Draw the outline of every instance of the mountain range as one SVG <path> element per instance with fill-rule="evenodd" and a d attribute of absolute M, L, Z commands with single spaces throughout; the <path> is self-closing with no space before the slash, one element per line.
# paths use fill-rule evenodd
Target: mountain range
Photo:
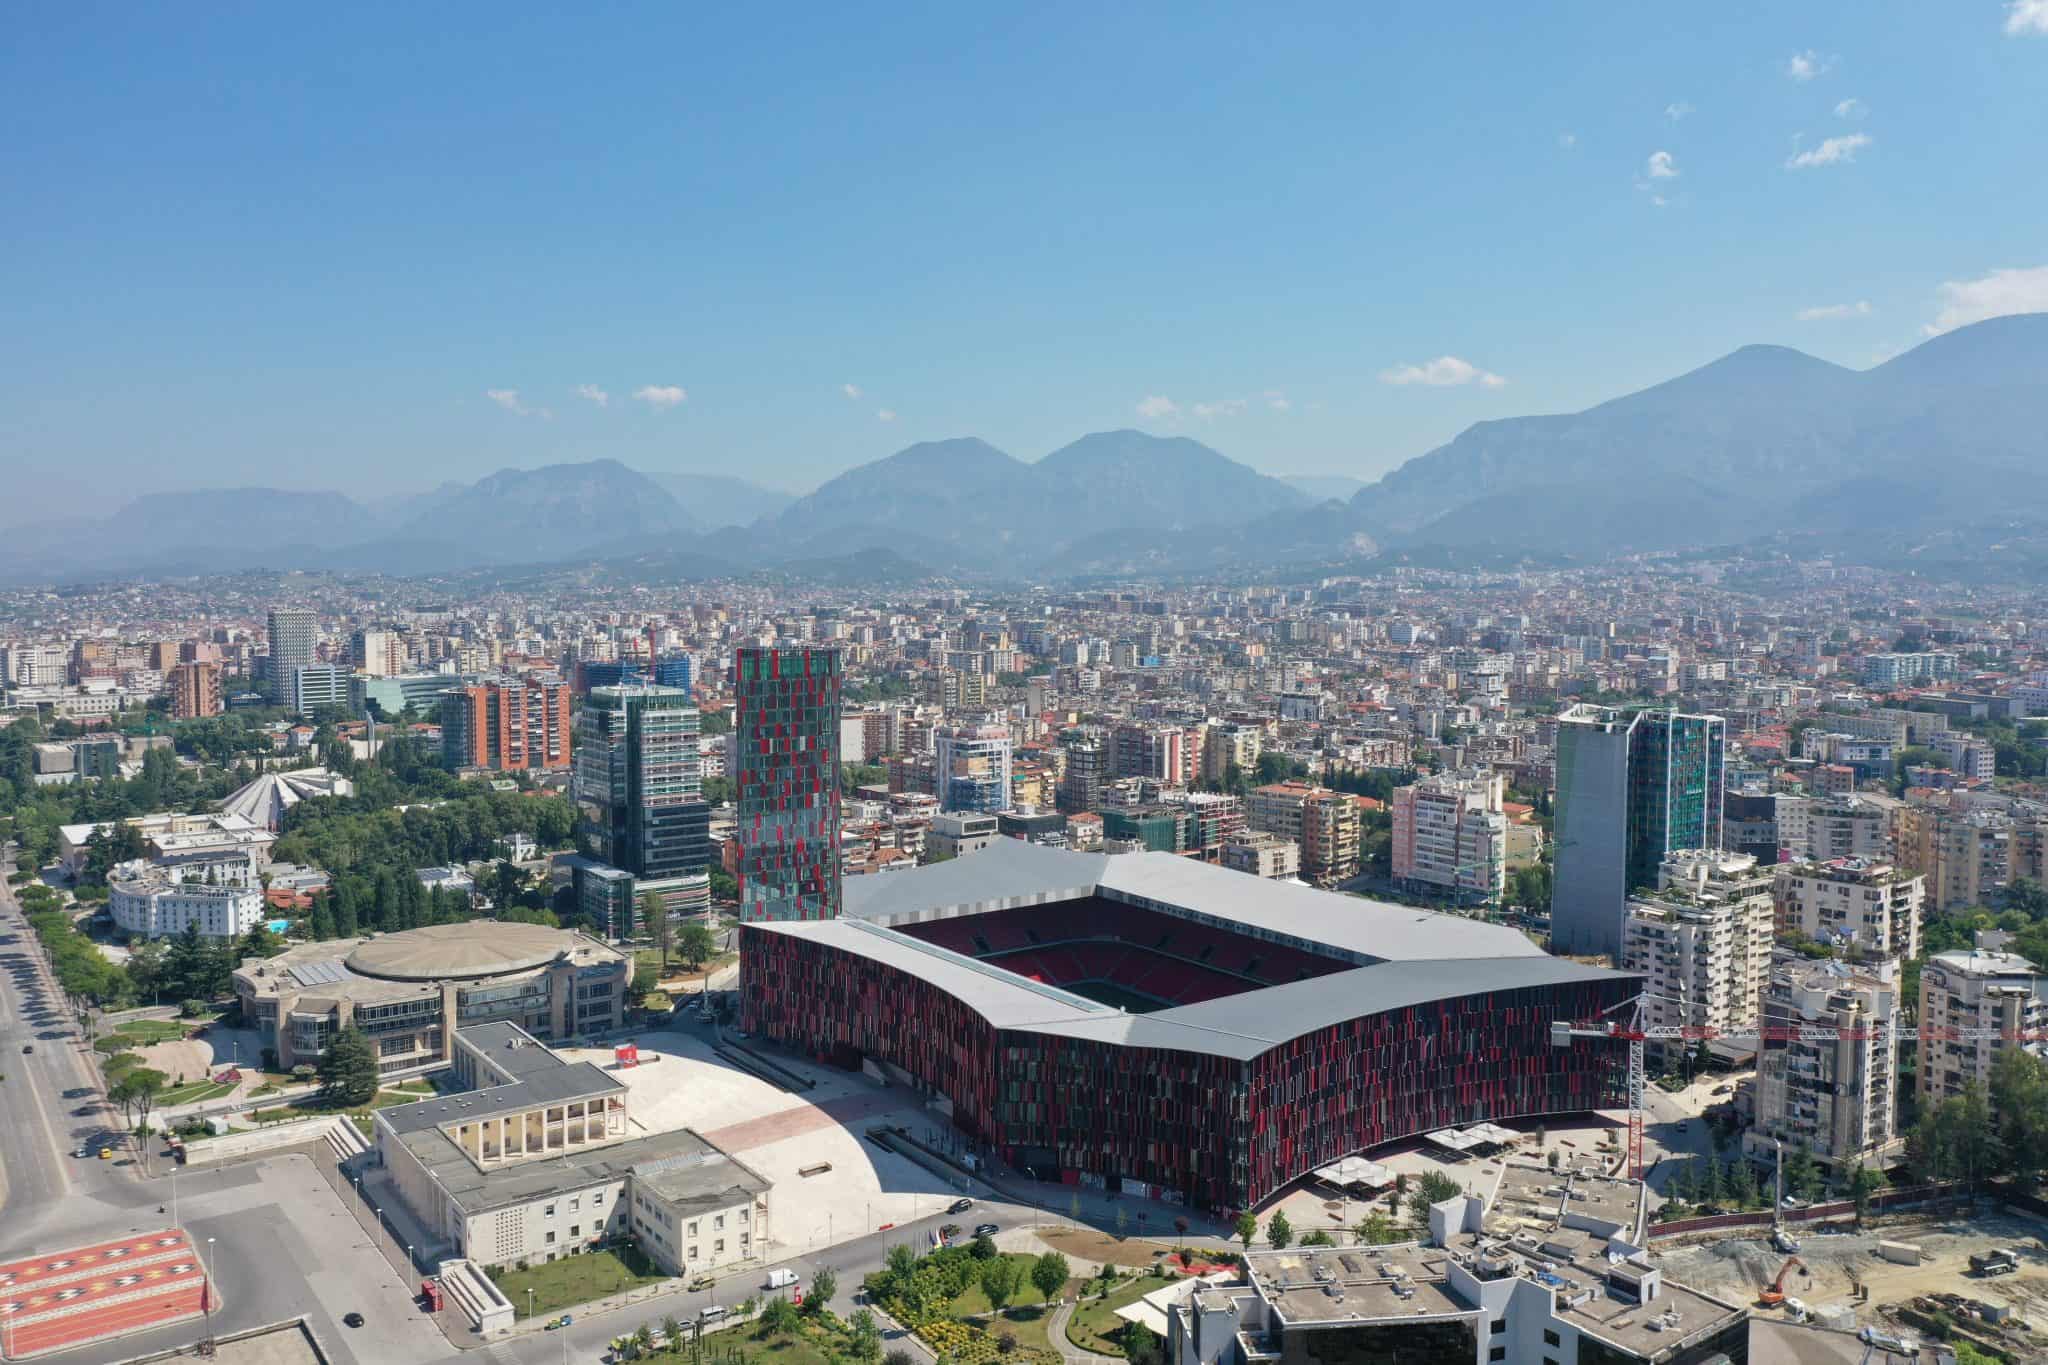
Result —
<path fill-rule="evenodd" d="M 1749 346 L 1671 380 L 1578 412 L 1482 422 L 1370 484 L 1337 476 L 1270 477 L 1193 439 L 1123 431 L 1094 433 L 1028 463 L 974 437 L 919 443 L 794 496 L 727 476 L 636 471 L 612 460 L 500 471 L 476 482 L 362 504 L 340 494 L 260 489 L 199 490 L 141 496 L 107 518 L 18 526 L 0 536 L 0 576 L 17 581 L 172 575 L 263 567 L 420 574 L 524 565 L 603 564 L 609 573 L 691 579 L 757 571 L 840 582 L 942 575 L 1018 579 L 1344 567 L 1386 554 L 1575 557 L 1816 535 L 1850 547 L 1890 545 L 1979 525 L 2047 522 L 2048 313 L 1995 318 L 1938 336 L 1867 371 L 1850 370 L 1781 346 Z"/>

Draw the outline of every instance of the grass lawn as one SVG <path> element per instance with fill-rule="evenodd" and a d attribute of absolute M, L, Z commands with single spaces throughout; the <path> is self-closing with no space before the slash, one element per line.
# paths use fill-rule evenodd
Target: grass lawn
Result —
<path fill-rule="evenodd" d="M 1051 1350 L 1052 1346 L 1047 1329 L 1053 1308 L 1040 1304 L 1032 1304 L 1021 1308 L 1013 1306 L 998 1318 L 991 1318 L 979 1323 L 993 1337 L 999 1338 L 1005 1330 L 1014 1335 L 1020 1347 Z"/>
<path fill-rule="evenodd" d="M 143 1019 L 129 1021 L 117 1027 L 115 1032 L 140 1044 L 182 1039 L 187 1031 L 184 1022 Z"/>
<path fill-rule="evenodd" d="M 163 1091 L 157 1098 L 157 1104 L 166 1107 L 202 1102 L 223 1097 L 233 1093 L 235 1086 L 227 1084 L 219 1084 L 206 1079 L 192 1082 Z"/>
<path fill-rule="evenodd" d="M 533 1315 L 546 1317 L 602 1297 L 662 1281 L 667 1278 L 635 1248 L 613 1248 L 564 1257 L 552 1263 L 534 1264 L 525 1270 L 510 1270 L 492 1277 L 522 1318 L 529 1313 L 529 1288 Z"/>
<path fill-rule="evenodd" d="M 1067 1336 L 1071 1344 L 1084 1350 L 1107 1355 L 1124 1355 L 1122 1345 L 1113 1338 L 1124 1329 L 1125 1321 L 1116 1316 L 1115 1310 L 1134 1302 L 1148 1293 L 1166 1286 L 1170 1280 L 1151 1276 L 1141 1276 L 1117 1286 L 1106 1299 L 1085 1299 L 1068 1319 Z"/>
<path fill-rule="evenodd" d="M 337 1107 L 322 1100 L 317 1093 L 284 1105 L 252 1111 L 248 1117 L 260 1124 L 290 1119 L 330 1116 L 337 1112 Z M 359 1116 L 371 1110 L 419 1102 L 424 1096 L 419 1092 L 390 1088 L 379 1091 L 369 1105 L 349 1107 L 345 1110 L 353 1116 Z"/>
<path fill-rule="evenodd" d="M 977 1281 L 971 1284 L 951 1301 L 946 1311 L 950 1317 L 970 1317 L 991 1312 L 991 1305 Z M 1015 1312 L 1021 1307 L 1027 1307 L 1039 1303 L 1038 1291 L 1028 1278 L 1029 1270 L 1038 1258 L 1030 1253 L 1000 1253 L 1004 1259 L 1020 1263 L 1027 1277 L 1016 1296 L 1011 1302 L 1010 1311 Z M 1020 1330 L 1018 1339 L 1023 1340 L 1023 1334 Z"/>

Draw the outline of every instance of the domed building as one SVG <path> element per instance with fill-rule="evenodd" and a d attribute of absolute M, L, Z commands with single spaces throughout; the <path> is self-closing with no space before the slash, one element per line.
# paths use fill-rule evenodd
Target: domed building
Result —
<path fill-rule="evenodd" d="M 353 1025 L 370 1036 L 387 1074 L 440 1065 L 450 1061 L 455 1030 L 494 1021 L 509 1021 L 538 1039 L 560 1041 L 602 1034 L 620 1027 L 632 968 L 630 956 L 581 933 L 522 923 L 473 920 L 381 935 L 300 945 L 272 958 L 245 960 L 234 976 L 245 1019 L 264 1033 L 281 1069 L 318 1061 L 334 1034 Z"/>

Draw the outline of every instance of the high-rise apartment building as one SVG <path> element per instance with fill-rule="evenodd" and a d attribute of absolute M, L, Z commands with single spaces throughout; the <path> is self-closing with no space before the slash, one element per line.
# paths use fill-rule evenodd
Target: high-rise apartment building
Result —
<path fill-rule="evenodd" d="M 2021 828 L 2007 812 L 1992 810 L 1953 810 L 1936 807 L 1910 807 L 1900 811 L 1895 822 L 1898 863 L 1925 877 L 1927 901 L 1931 911 L 1942 913 L 1998 903 L 2015 874 L 2016 835 Z"/>
<path fill-rule="evenodd" d="M 283 697 L 291 687 L 295 669 L 315 664 L 318 638 L 318 619 L 316 613 L 306 609 L 274 608 L 268 612 L 267 633 L 269 649 L 266 674 Z"/>
<path fill-rule="evenodd" d="M 742 921 L 835 919 L 840 909 L 840 731 L 842 668 L 839 650 L 804 646 L 750 646 L 739 649 L 735 662 L 737 838 Z"/>
<path fill-rule="evenodd" d="M 1012 764 L 1012 740 L 1007 726 L 993 723 L 941 725 L 933 731 L 935 792 L 942 811 L 997 813 L 1009 808 Z"/>
<path fill-rule="evenodd" d="M 395 676 L 406 672 L 405 638 L 397 632 L 377 629 L 355 631 L 350 640 L 350 659 L 358 672 L 375 677 Z"/>
<path fill-rule="evenodd" d="M 1452 898 L 1461 903 L 1497 903 L 1506 891 L 1507 823 L 1503 805 L 1505 780 L 1499 773 L 1483 769 L 1470 772 L 1434 775 L 1393 791 L 1391 805 L 1392 842 L 1391 872 L 1397 886 L 1426 895 Z"/>
<path fill-rule="evenodd" d="M 1099 731 L 1084 728 L 1066 731 L 1059 740 L 1065 764 L 1057 795 L 1057 805 L 1062 812 L 1071 814 L 1097 810 L 1102 806 L 1103 792 L 1108 776 L 1108 753 L 1102 736 Z"/>
<path fill-rule="evenodd" d="M 1700 850 L 1674 852 L 1661 866 L 1658 891 L 1633 897 L 1627 903 L 1619 964 L 1623 970 L 1643 974 L 1645 1022 L 1656 1026 L 1697 1027 L 1724 1034 L 1753 1032 L 1758 1022 L 1761 992 L 1769 970 L 1773 937 L 1772 874 L 1746 855 Z"/>
<path fill-rule="evenodd" d="M 1835 796 L 1801 797 L 1780 794 L 1775 798 L 1779 845 L 1791 858 L 1826 861 L 1842 858 L 1887 859 L 1892 855 L 1894 822 L 1901 803 L 1890 797 L 1866 792 Z"/>
<path fill-rule="evenodd" d="M 518 678 L 503 677 L 484 679 L 442 693 L 439 705 L 444 763 L 451 768 L 477 768 L 501 771 L 568 769 L 571 765 L 573 723 L 571 687 L 557 676 L 534 674 Z"/>
<path fill-rule="evenodd" d="M 1114 727 L 1111 733 L 1111 777 L 1145 777 L 1176 785 L 1183 781 L 1183 751 L 1185 732 L 1177 727 L 1127 721 Z"/>
<path fill-rule="evenodd" d="M 1756 1123 L 1744 1136 L 1744 1151 L 1754 1159 L 1772 1160 L 1780 1141 L 1788 1148 L 1806 1148 L 1822 1164 L 1842 1174 L 1861 1164 L 1877 1170 L 1897 1158 L 1904 1142 L 1897 1128 L 1900 1002 L 1897 963 L 1888 959 L 1859 963 L 1814 960 L 1783 952 L 1773 962 L 1763 1001 L 1764 1037 L 1759 1054 L 1756 1087 Z M 1809 1029 L 1834 1029 L 1834 1036 L 1802 1032 Z"/>
<path fill-rule="evenodd" d="M 175 665 L 169 671 L 167 680 L 171 697 L 173 716 L 179 719 L 195 719 L 220 714 L 223 708 L 219 664 L 194 661 Z"/>
<path fill-rule="evenodd" d="M 1627 712 L 1593 705 L 1574 705 L 1560 716 L 1556 744 L 1557 797 L 1554 836 L 1557 850 L 1552 899 L 1552 946 L 1570 954 L 1616 954 L 1621 946 L 1622 923 L 1630 891 L 1655 886 L 1664 858 L 1678 849 L 1719 849 L 1722 842 L 1725 722 L 1719 717 L 1650 710 Z"/>
<path fill-rule="evenodd" d="M 1300 876 L 1318 885 L 1332 885 L 1357 874 L 1363 829 L 1363 814 L 1357 798 L 1326 788 L 1290 781 L 1253 788 L 1246 805 L 1246 823 L 1251 829 L 1268 831 L 1293 840 L 1301 847 Z"/>
<path fill-rule="evenodd" d="M 1925 889 L 1924 879 L 1878 859 L 1841 858 L 1819 863 L 1805 862 L 1781 864 L 1775 870 L 1773 890 L 1777 933 L 1796 934 L 1824 944 L 1849 947 L 1857 956 L 1911 959 L 1918 956 Z"/>
<path fill-rule="evenodd" d="M 1917 1081 L 1918 1109 L 1923 1116 L 1973 1082 L 1990 1100 L 1990 1080 L 2001 1050 L 2018 1044 L 2012 1036 L 2024 1032 L 2036 1035 L 2048 1025 L 2048 975 L 2024 956 L 2004 952 L 1959 950 L 1931 955 L 1923 966 L 1920 983 L 1918 1023 L 1924 1037 L 1919 1050 Z M 1968 1029 L 1985 1031 L 1984 1036 L 1964 1039 L 1959 1032 Z"/>
<path fill-rule="evenodd" d="M 638 881 L 634 893 L 660 892 L 671 916 L 701 911 L 709 906 L 709 810 L 701 795 L 698 712 L 688 695 L 672 688 L 630 686 L 594 687 L 574 713 L 573 788 L 579 810 L 579 828 L 604 864 L 629 873 Z M 606 898 L 617 897 L 616 885 L 602 888 Z"/>

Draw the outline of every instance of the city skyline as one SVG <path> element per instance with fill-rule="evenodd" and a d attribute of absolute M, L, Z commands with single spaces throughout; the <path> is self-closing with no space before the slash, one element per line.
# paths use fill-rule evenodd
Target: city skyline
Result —
<path fill-rule="evenodd" d="M 1129 426 L 1194 435 L 1267 472 L 1371 478 L 1486 418 L 1580 408 L 1754 342 L 1786 343 L 1856 369 L 1962 321 L 2048 306 L 2048 266 L 2031 231 L 2048 191 L 2011 171 L 2033 153 L 2025 111 L 2048 63 L 2048 38 L 2029 6 L 1975 4 L 1657 19 L 1303 15 L 1251 41 L 1225 15 L 1052 17 L 1037 30 L 992 18 L 819 19 L 801 35 L 646 12 L 607 26 L 537 19 L 480 33 L 454 17 L 388 40 L 305 17 L 272 28 L 136 21 L 107 36 L 53 21 L 25 34 L 8 66 L 22 206 L 4 240 L 20 274 L 1 396 L 12 457 L 54 470 L 91 466 L 119 489 L 279 484 L 381 495 L 516 467 L 607 457 L 666 471 L 747 469 L 794 491 L 918 440 L 978 433 L 1007 450 L 1048 450 L 1072 432 Z M 23 495 L 37 514 L 78 502 L 88 489 L 56 479 Z"/>

